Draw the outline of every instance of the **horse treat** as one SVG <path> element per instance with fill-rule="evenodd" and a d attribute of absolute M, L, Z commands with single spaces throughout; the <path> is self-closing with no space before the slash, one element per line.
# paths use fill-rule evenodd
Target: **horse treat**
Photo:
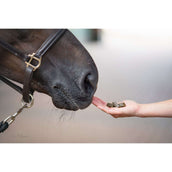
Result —
<path fill-rule="evenodd" d="M 121 103 L 114 102 L 110 103 L 107 103 L 107 106 L 111 108 L 114 107 L 121 108 L 126 106 L 127 105 L 123 102 Z"/>

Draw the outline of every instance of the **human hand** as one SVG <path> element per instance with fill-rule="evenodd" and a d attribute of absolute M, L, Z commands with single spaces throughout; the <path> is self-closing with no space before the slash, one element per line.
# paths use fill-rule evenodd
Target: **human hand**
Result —
<path fill-rule="evenodd" d="M 120 108 L 114 107 L 114 108 L 106 106 L 107 103 L 97 97 L 93 97 L 93 99 L 92 103 L 101 110 L 111 115 L 116 118 L 123 117 L 128 117 L 137 116 L 137 113 L 139 109 L 139 104 L 133 101 L 129 100 L 125 100 L 124 103 L 127 105 L 124 107 Z"/>

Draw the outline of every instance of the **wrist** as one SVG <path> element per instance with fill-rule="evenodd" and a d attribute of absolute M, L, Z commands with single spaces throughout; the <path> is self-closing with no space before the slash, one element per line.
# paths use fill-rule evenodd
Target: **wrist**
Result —
<path fill-rule="evenodd" d="M 137 104 L 136 117 L 146 117 L 144 113 L 143 114 L 144 104 Z"/>

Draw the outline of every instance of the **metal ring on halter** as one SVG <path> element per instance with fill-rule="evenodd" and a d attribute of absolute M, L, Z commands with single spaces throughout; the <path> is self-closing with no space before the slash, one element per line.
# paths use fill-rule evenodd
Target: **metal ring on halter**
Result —
<path fill-rule="evenodd" d="M 26 108 L 31 108 L 32 107 L 34 103 L 34 99 L 32 94 L 29 94 L 29 95 L 31 99 L 32 100 L 28 103 L 27 103 L 22 99 L 21 101 L 23 107 L 25 104 Z"/>

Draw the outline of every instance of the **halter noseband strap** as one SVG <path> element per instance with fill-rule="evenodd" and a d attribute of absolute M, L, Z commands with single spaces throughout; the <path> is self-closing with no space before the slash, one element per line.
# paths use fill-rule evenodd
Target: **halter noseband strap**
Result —
<path fill-rule="evenodd" d="M 0 46 L 7 50 L 14 55 L 24 60 L 26 64 L 25 78 L 24 80 L 23 89 L 18 86 L 2 76 L 0 76 L 0 79 L 7 84 L 23 95 L 23 100 L 28 103 L 29 101 L 30 103 L 30 95 L 28 94 L 33 94 L 33 90 L 31 90 L 30 85 L 34 71 L 40 67 L 41 63 L 41 58 L 56 41 L 61 38 L 61 36 L 65 33 L 66 29 L 60 29 L 54 33 L 47 38 L 47 39 L 35 53 L 30 54 L 26 55 L 20 51 L 4 41 L 0 39 Z"/>

